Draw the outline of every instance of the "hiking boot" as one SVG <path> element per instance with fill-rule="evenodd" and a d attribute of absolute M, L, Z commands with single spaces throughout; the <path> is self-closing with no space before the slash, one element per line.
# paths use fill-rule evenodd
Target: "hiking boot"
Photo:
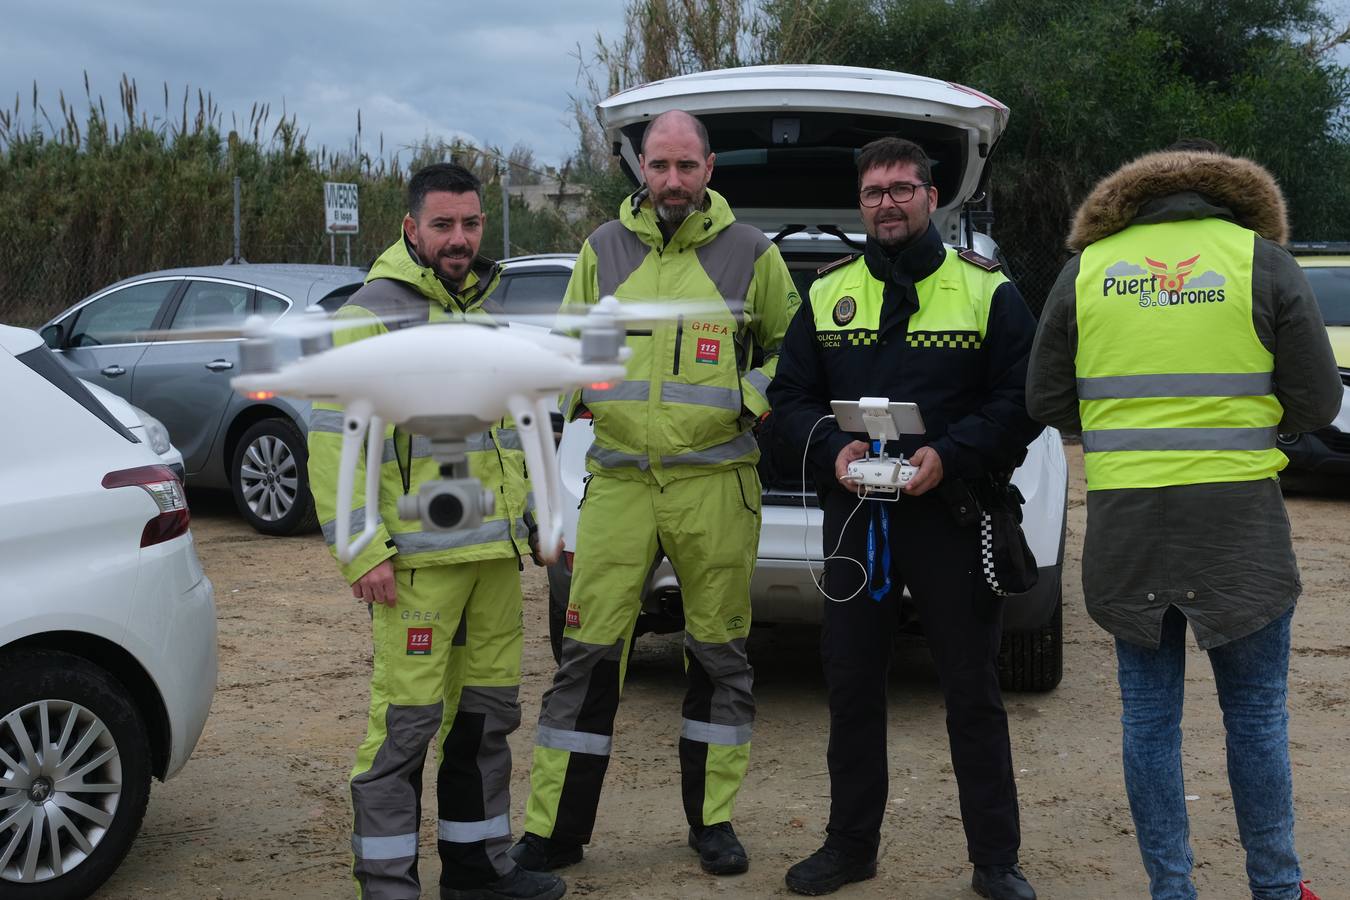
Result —
<path fill-rule="evenodd" d="M 979 896 L 995 900 L 1036 900 L 1036 894 L 1017 864 L 1001 865 L 975 866 L 972 878 L 972 887 Z"/>
<path fill-rule="evenodd" d="M 847 856 L 833 847 L 823 846 L 804 860 L 790 867 L 786 874 L 785 881 L 789 889 L 798 894 L 816 896 L 832 893 L 847 883 L 867 880 L 875 877 L 877 870 L 876 859 L 864 860 Z"/>
<path fill-rule="evenodd" d="M 688 836 L 688 845 L 699 853 L 701 867 L 705 872 L 715 875 L 726 875 L 742 873 L 748 871 L 748 855 L 729 822 L 723 822 L 700 827 L 691 827 Z"/>
<path fill-rule="evenodd" d="M 557 900 L 565 894 L 566 886 L 561 878 L 550 873 L 529 871 L 517 866 L 511 873 L 481 887 L 469 889 L 458 889 L 441 886 L 441 900 Z"/>
<path fill-rule="evenodd" d="M 583 854 L 583 844 L 562 841 L 543 837 L 527 832 L 522 837 L 507 853 L 521 868 L 531 872 L 545 872 L 572 865 L 581 861 Z"/>

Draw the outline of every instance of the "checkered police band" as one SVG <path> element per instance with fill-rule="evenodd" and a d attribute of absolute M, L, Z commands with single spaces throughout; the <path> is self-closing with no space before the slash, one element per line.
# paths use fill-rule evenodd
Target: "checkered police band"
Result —
<path fill-rule="evenodd" d="M 907 334 L 906 339 L 909 346 L 913 347 L 947 349 L 979 349 L 981 345 L 981 339 L 979 333 L 975 331 L 917 331 Z"/>

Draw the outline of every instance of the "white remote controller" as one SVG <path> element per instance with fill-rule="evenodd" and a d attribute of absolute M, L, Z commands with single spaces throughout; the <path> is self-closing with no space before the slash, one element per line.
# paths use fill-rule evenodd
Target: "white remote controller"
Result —
<path fill-rule="evenodd" d="M 850 463 L 847 470 L 849 479 L 873 492 L 898 493 L 910 480 L 917 470 L 899 459 L 873 459 L 856 460 Z"/>

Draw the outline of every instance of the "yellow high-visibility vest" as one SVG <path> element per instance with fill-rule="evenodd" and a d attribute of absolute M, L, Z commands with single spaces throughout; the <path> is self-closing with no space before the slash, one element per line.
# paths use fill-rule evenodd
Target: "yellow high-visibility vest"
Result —
<path fill-rule="evenodd" d="M 1273 392 L 1273 354 L 1261 343 L 1253 324 L 1252 275 L 1256 234 L 1233 223 L 1214 218 L 1132 226 L 1089 246 L 1083 253 L 1075 286 L 1078 336 L 1076 370 L 1088 490 L 1099 490 L 1254 480 L 1272 477 L 1289 462 L 1276 447 L 1276 431 L 1283 410 Z"/>

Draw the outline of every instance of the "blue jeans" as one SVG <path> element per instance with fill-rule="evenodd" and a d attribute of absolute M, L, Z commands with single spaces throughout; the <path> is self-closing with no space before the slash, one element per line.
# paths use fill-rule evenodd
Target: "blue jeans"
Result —
<path fill-rule="evenodd" d="M 1239 833 L 1246 855 L 1249 886 L 1254 900 L 1298 900 L 1301 894 L 1299 861 L 1294 848 L 1294 816 L 1287 732 L 1287 681 L 1292 609 L 1255 633 L 1207 651 L 1213 671 L 1226 734 L 1227 766 Z M 1195 900 L 1197 893 L 1191 878 L 1192 861 L 1181 757 L 1181 733 L 1186 643 L 1186 618 L 1173 607 L 1164 617 L 1160 647 L 1155 650 L 1117 640 L 1118 673 L 1122 699 L 1123 759 L 1127 793 L 1153 900 Z"/>

